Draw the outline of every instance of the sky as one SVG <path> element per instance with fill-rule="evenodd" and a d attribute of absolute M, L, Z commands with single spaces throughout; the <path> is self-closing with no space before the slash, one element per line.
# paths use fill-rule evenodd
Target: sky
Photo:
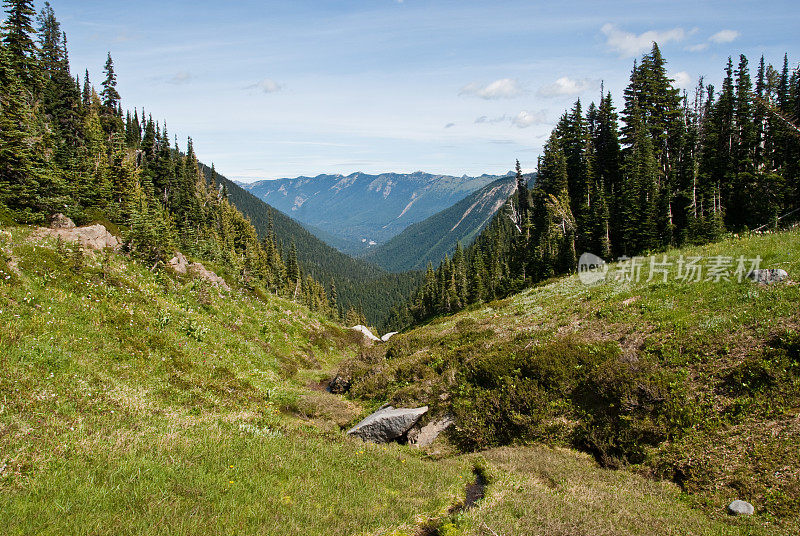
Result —
<path fill-rule="evenodd" d="M 166 120 L 170 136 L 176 135 L 183 150 L 190 135 L 199 158 L 233 180 L 248 181 L 305 175 L 426 171 L 454 175 L 502 174 L 512 169 L 517 158 L 525 170 L 533 170 L 544 142 L 561 114 L 579 98 L 586 105 L 599 99 L 601 81 L 619 107 L 633 62 L 658 41 L 676 85 L 691 91 L 700 75 L 718 86 L 728 56 L 747 55 L 754 70 L 760 56 L 779 67 L 786 52 L 793 67 L 800 59 L 800 2 L 794 1 L 552 1 L 435 1 L 409 0 L 305 1 L 114 0 L 50 0 L 68 38 L 73 74 L 88 68 L 92 81 L 99 86 L 107 52 L 112 53 L 125 108 L 143 108 L 157 120 Z"/>

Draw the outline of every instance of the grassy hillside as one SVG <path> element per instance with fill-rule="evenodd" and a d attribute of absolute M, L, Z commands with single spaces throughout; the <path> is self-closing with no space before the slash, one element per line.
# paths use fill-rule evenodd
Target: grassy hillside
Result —
<path fill-rule="evenodd" d="M 422 281 L 422 274 L 414 272 L 399 274 L 391 274 L 374 264 L 348 256 L 323 242 L 297 222 L 279 211 L 273 210 L 276 237 L 288 248 L 292 240 L 296 243 L 299 259 L 304 269 L 329 289 L 332 282 L 336 285 L 340 304 L 346 309 L 351 306 L 362 309 L 369 322 L 383 331 L 392 306 L 405 301 Z M 268 211 L 270 206 L 222 175 L 216 174 L 216 183 L 226 185 L 231 203 L 248 217 L 260 235 L 265 236 L 268 226 Z M 210 168 L 204 167 L 206 174 L 210 174 Z"/>
<path fill-rule="evenodd" d="M 363 258 L 393 272 L 412 270 L 423 270 L 430 261 L 435 267 L 447 255 L 452 255 L 459 241 L 465 247 L 472 243 L 514 191 L 516 187 L 516 178 L 512 176 L 499 179 L 480 189 L 448 208 L 418 223 L 413 224 L 387 242 L 368 251 Z"/>
<path fill-rule="evenodd" d="M 436 515 L 462 494 L 464 480 L 471 476 L 468 460 L 458 459 L 434 463 L 400 446 L 371 447 L 344 439 L 339 427 L 356 421 L 364 411 L 356 405 L 313 388 L 338 361 L 359 351 L 359 345 L 348 331 L 285 300 L 237 289 L 225 294 L 201 282 L 146 268 L 119 254 L 81 253 L 48 240 L 32 240 L 26 227 L 0 228 L 0 524 L 5 534 L 353 534 L 413 526 L 416 515 Z"/>
<path fill-rule="evenodd" d="M 730 501 L 737 498 L 753 502 L 757 512 L 746 530 L 762 527 L 768 533 L 797 534 L 800 509 L 800 333 L 800 286 L 793 283 L 762 286 L 735 278 L 736 259 L 761 257 L 761 268 L 784 268 L 793 280 L 800 280 L 800 231 L 732 238 L 713 245 L 668 252 L 667 282 L 661 273 L 648 282 L 649 261 L 642 270 L 640 281 L 612 281 L 597 286 L 585 287 L 576 276 L 556 279 L 505 300 L 475 307 L 452 317 L 444 317 L 395 338 L 387 346 L 342 365 L 340 374 L 351 378 L 350 396 L 363 400 L 386 400 L 399 404 L 431 403 L 434 413 L 451 412 L 457 419 L 449 438 L 466 451 L 532 442 L 575 448 L 588 452 L 605 467 L 626 467 L 647 476 L 678 482 L 690 503 L 703 508 L 715 518 L 729 522 L 723 512 Z M 690 282 L 678 281 L 678 260 L 702 256 L 705 269 L 719 257 L 732 257 L 731 280 Z M 514 509 L 507 503 L 494 511 L 506 520 L 500 533 L 537 533 L 527 521 L 514 522 Z M 524 474 L 520 485 L 527 500 L 537 504 L 543 489 Z M 543 534 L 572 534 L 571 530 L 557 524 Z M 628 532 L 584 528 L 581 532 L 612 534 Z M 518 518 L 527 511 L 520 501 Z M 616 273 L 622 265 L 613 265 L 609 273 Z"/>
<path fill-rule="evenodd" d="M 365 348 L 348 331 L 285 300 L 236 288 L 225 294 L 199 281 L 144 267 L 120 254 L 77 253 L 72 247 L 30 237 L 30 228 L 0 228 L 0 337 L 0 522 L 8 534 L 433 534 L 610 534 L 789 534 L 792 526 L 767 512 L 759 499 L 753 499 L 760 513 L 752 519 L 728 518 L 718 508 L 727 491 L 687 496 L 676 486 L 633 473 L 600 468 L 591 457 L 562 448 L 518 447 L 463 454 L 442 442 L 422 451 L 399 445 L 368 445 L 344 438 L 342 430 L 384 401 L 434 400 L 434 413 L 459 397 L 458 389 L 448 388 L 449 360 L 461 355 L 468 366 L 477 343 L 489 359 L 507 341 L 551 340 L 558 329 L 565 333 L 611 317 L 623 332 L 650 325 L 643 335 L 666 328 L 668 319 L 639 321 L 663 297 L 644 288 L 584 291 L 569 278 L 511 299 L 440 321 L 402 336 L 393 345 Z M 787 312 L 797 315 L 797 286 L 766 289 L 745 286 L 756 306 L 736 315 L 726 309 L 716 329 L 729 334 L 731 323 L 749 326 L 752 319 L 774 318 L 763 332 L 783 329 Z M 772 429 L 796 415 L 796 404 L 761 434 L 759 475 L 779 481 L 774 490 L 784 490 L 798 463 L 779 447 L 797 435 L 772 435 Z M 357 377 L 349 400 L 318 389 L 344 359 L 348 368 L 368 361 L 367 376 Z M 471 510 L 455 510 L 476 465 L 489 477 L 486 497 Z M 796 234 L 742 242 L 748 249 L 768 250 L 773 263 L 800 240 Z M 687 317 L 706 317 L 703 307 L 688 308 L 693 296 L 674 295 L 678 311 L 666 317 L 692 331 Z M 714 466 L 713 449 L 704 449 L 711 465 L 738 475 L 746 460 Z M 762 398 L 753 397 L 749 412 L 764 411 Z M 765 469 L 780 453 L 783 472 Z M 700 353 L 688 362 L 708 365 L 712 358 Z M 453 444 L 465 428 L 462 411 Z M 799 266 L 795 261 L 785 266 L 795 275 Z M 685 442 L 675 447 L 696 448 Z"/>

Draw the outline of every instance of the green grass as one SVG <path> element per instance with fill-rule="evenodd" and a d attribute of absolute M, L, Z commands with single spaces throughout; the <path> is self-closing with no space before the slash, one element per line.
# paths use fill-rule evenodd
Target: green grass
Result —
<path fill-rule="evenodd" d="M 585 449 L 609 466 L 629 466 L 641 473 L 678 482 L 688 494 L 686 500 L 715 516 L 737 497 L 755 504 L 757 522 L 776 533 L 794 534 L 798 531 L 800 449 L 800 286 L 794 283 L 760 286 L 732 277 L 730 281 L 686 283 L 675 280 L 678 257 L 703 256 L 762 257 L 761 268 L 784 268 L 795 282 L 800 280 L 800 230 L 781 233 L 732 237 L 715 244 L 667 252 L 673 264 L 667 282 L 647 280 L 647 268 L 639 282 L 615 282 L 593 287 L 584 286 L 577 276 L 555 279 L 504 300 L 472 308 L 454 316 L 443 317 L 394 338 L 388 346 L 344 363 L 339 372 L 352 378 L 351 396 L 364 401 L 385 400 L 399 404 L 431 403 L 434 413 L 453 412 L 457 419 L 452 438 L 467 449 L 537 442 Z"/>
<path fill-rule="evenodd" d="M 454 534 L 484 535 L 491 534 L 569 535 L 584 534 L 596 536 L 705 535 L 772 535 L 770 527 L 763 527 L 751 519 L 733 518 L 723 514 L 710 518 L 681 501 L 681 491 L 674 484 L 653 481 L 625 471 L 612 471 L 597 467 L 589 456 L 560 448 L 535 447 L 501 448 L 483 453 L 484 460 L 492 467 L 493 484 L 487 498 L 474 510 L 466 512 L 450 523 Z"/>
<path fill-rule="evenodd" d="M 330 394 L 310 390 L 342 359 L 360 350 L 352 333 L 288 301 L 238 288 L 226 294 L 201 282 L 148 269 L 122 255 L 95 253 L 78 256 L 50 241 L 31 241 L 28 228 L 5 229 L 0 236 L 0 499 L 0 523 L 7 534 L 333 534 L 379 533 L 413 527 L 417 515 L 432 515 L 444 510 L 460 495 L 471 468 L 466 460 L 432 461 L 402 446 L 376 447 L 345 439 L 339 428 L 355 421 L 364 410 Z"/>
<path fill-rule="evenodd" d="M 731 534 L 796 534 L 798 466 L 798 387 L 795 369 L 800 286 L 760 287 L 745 283 L 681 285 L 645 283 L 585 288 L 573 277 L 555 280 L 514 297 L 432 322 L 379 347 L 362 347 L 354 334 L 294 303 L 244 288 L 223 293 L 198 281 L 142 266 L 121 254 L 81 256 L 50 241 L 31 241 L 27 227 L 0 228 L 0 523 L 8 534 L 418 534 L 421 526 L 436 526 L 440 534 Z M 420 451 L 402 445 L 375 446 L 347 439 L 341 431 L 382 402 L 429 403 L 436 415 L 481 392 L 464 390 L 467 381 L 511 394 L 533 393 L 547 403 L 531 406 L 537 411 L 505 415 L 522 435 L 511 443 L 532 443 L 524 434 L 534 429 L 540 439 L 563 447 L 514 446 L 461 455 L 445 442 Z M 645 459 L 628 470 L 601 469 L 588 455 L 566 449 L 588 413 L 575 413 L 570 400 L 588 378 L 602 386 L 620 387 L 623 400 L 641 387 L 685 397 L 690 430 L 642 449 Z M 786 268 L 794 279 L 800 279 L 800 233 L 734 239 L 681 254 L 762 254 L 764 264 Z M 449 508 L 462 498 L 475 464 L 485 467 L 491 480 L 484 500 L 473 510 L 454 514 Z M 320 383 L 339 370 L 354 376 L 348 399 L 319 390 Z M 723 509 L 733 497 L 752 500 L 758 512 L 752 519 L 728 518 Z M 650 430 L 649 413 L 631 420 L 625 434 Z M 615 376 L 632 363 L 638 374 Z M 512 408 L 520 401 L 508 395 L 499 399 Z M 656 481 L 653 477 L 674 478 L 683 486 Z"/>

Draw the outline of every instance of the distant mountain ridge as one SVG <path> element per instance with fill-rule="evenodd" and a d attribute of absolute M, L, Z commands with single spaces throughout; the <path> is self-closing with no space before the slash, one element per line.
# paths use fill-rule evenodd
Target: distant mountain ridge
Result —
<path fill-rule="evenodd" d="M 367 251 L 363 258 L 393 272 L 423 269 L 430 262 L 436 266 L 447 255 L 451 255 L 459 241 L 464 247 L 469 246 L 491 220 L 494 215 L 516 190 L 516 180 L 514 176 L 507 176 L 494 181 L 448 208 L 422 221 L 412 225 L 386 243 Z"/>
<path fill-rule="evenodd" d="M 273 210 L 274 231 L 278 240 L 286 250 L 292 242 L 296 243 L 298 258 L 304 270 L 325 285 L 326 291 L 335 283 L 338 295 L 338 305 L 346 310 L 350 307 L 361 309 L 371 324 L 383 331 L 392 306 L 405 302 L 422 280 L 422 273 L 389 273 L 376 265 L 361 259 L 355 259 L 328 245 L 299 223 L 278 210 Z M 236 183 L 215 172 L 215 182 L 225 186 L 230 202 L 249 219 L 261 237 L 265 236 L 268 226 L 268 214 L 271 207 Z M 206 177 L 210 177 L 211 168 L 201 164 Z"/>
<path fill-rule="evenodd" d="M 373 175 L 358 172 L 348 175 L 323 175 L 261 181 L 240 185 L 260 199 L 304 224 L 309 230 L 328 243 L 349 254 L 359 254 L 372 247 L 386 242 L 413 224 L 419 222 L 457 203 L 469 195 L 502 177 L 495 175 L 482 175 L 478 177 L 439 175 L 421 172 L 408 174 L 388 173 Z"/>

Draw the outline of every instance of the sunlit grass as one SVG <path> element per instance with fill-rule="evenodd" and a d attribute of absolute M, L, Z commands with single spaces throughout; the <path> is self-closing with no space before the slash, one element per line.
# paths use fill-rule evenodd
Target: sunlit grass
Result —
<path fill-rule="evenodd" d="M 12 228 L 0 237 L 0 369 L 0 523 L 5 534 L 346 534 L 404 527 L 413 532 L 414 516 L 443 511 L 460 494 L 470 466 L 463 460 L 434 463 L 400 446 L 377 447 L 346 440 L 339 428 L 360 415 L 359 407 L 326 394 L 311 395 L 305 383 L 359 350 L 354 338 L 342 328 L 286 300 L 273 297 L 260 299 L 245 289 L 222 293 L 200 282 L 150 270 L 121 255 L 86 254 L 78 267 L 51 242 L 28 242 L 25 228 Z M 19 265 L 20 275 L 8 263 Z"/>

